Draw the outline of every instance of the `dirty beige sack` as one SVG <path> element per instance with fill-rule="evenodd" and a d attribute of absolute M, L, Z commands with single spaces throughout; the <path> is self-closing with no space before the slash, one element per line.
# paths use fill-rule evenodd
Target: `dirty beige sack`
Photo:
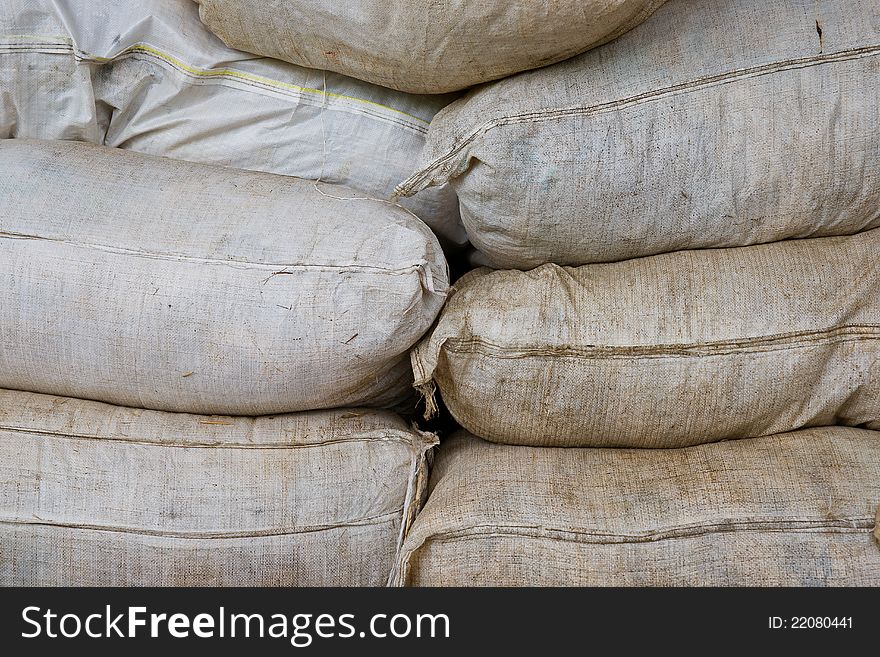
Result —
<path fill-rule="evenodd" d="M 198 0 L 202 20 L 231 47 L 296 63 L 303 66 L 331 70 L 387 87 L 415 93 L 440 93 L 460 89 L 566 59 L 620 35 L 646 19 L 665 0 L 563 0 L 550 4 L 528 0 L 456 0 L 439 3 L 431 0 L 362 0 L 354 4 L 332 0 L 284 0 L 268 3 L 263 0 Z"/>
<path fill-rule="evenodd" d="M 406 541 L 395 583 L 417 586 L 880 586 L 880 548 L 873 538 L 874 510 L 880 500 L 880 433 L 860 429 L 831 427 L 673 450 L 584 449 L 527 448 L 490 444 L 463 432 L 442 444 L 433 468 L 428 499 Z"/>
<path fill-rule="evenodd" d="M 389 198 L 396 184 L 415 170 L 432 116 L 453 98 L 412 96 L 340 76 L 254 56 L 228 48 L 199 21 L 197 4 L 188 0 L 5 0 L 0 5 L 0 137 L 80 140 L 174 158 L 301 177 L 349 186 L 370 197 Z M 448 246 L 459 246 L 467 240 L 459 220 L 457 199 L 448 185 L 402 202 L 432 227 Z"/>
<path fill-rule="evenodd" d="M 482 87 L 439 113 L 430 127 L 424 168 L 397 188 L 401 195 L 451 181 L 460 198 L 462 217 L 472 243 L 498 268 L 528 268 L 548 262 L 565 265 L 606 262 L 683 249 L 738 246 L 792 238 L 848 234 L 880 225 L 880 4 L 875 0 L 792 0 L 770 3 L 760 0 L 670 0 L 647 22 L 614 42 L 572 60 Z"/>
<path fill-rule="evenodd" d="M 292 178 L 178 161 L 75 142 L 3 140 L 0 149 L 0 387 L 99 400 L 122 405 L 182 412 L 254 415 L 356 405 L 393 406 L 411 392 L 410 347 L 429 329 L 445 298 L 448 277 L 439 244 L 429 229 L 409 212 L 382 200 L 349 200 L 351 189 Z"/>
<path fill-rule="evenodd" d="M 362 409 L 336 410 L 257 418 L 202 416 L 146 411 L 66 398 L 0 390 L 0 586 L 329 586 L 384 585 L 391 572 L 404 524 L 411 521 L 427 482 L 425 455 L 435 442 L 433 435 L 417 432 L 392 413 Z"/>
<path fill-rule="evenodd" d="M 878 506 L 876 518 L 876 523 L 874 535 L 880 545 L 880 506 Z"/>
<path fill-rule="evenodd" d="M 546 265 L 528 272 L 476 270 L 459 281 L 435 328 L 412 353 L 416 383 L 430 398 L 435 381 L 454 417 L 472 433 L 495 442 L 547 446 L 680 447 L 725 439 L 781 433 L 802 427 L 840 424 L 880 428 L 880 228 L 854 236 L 791 241 L 732 249 L 687 251 L 615 263 L 569 268 Z"/>

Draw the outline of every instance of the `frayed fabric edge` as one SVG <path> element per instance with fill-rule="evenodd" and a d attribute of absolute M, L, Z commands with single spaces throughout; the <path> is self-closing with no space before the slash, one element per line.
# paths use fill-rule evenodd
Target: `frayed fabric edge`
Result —
<path fill-rule="evenodd" d="M 396 547 L 393 566 L 386 583 L 386 587 L 402 587 L 405 575 L 403 566 L 406 560 L 403 554 L 404 544 L 418 514 L 421 510 L 426 500 L 434 450 L 439 443 L 437 435 L 431 432 L 423 432 L 413 425 L 413 431 L 419 435 L 422 440 L 414 446 L 412 467 L 402 514 L 400 530 Z"/>

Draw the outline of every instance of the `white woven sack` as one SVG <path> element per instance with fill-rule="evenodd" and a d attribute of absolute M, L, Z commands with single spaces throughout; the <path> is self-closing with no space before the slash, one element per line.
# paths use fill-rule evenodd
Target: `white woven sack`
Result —
<path fill-rule="evenodd" d="M 436 441 L 432 435 L 415 431 L 391 412 L 347 409 L 258 418 L 203 416 L 146 411 L 60 397 L 0 390 L 0 586 L 382 586 L 390 576 L 405 525 L 411 521 L 426 486 L 426 454 Z"/>
<path fill-rule="evenodd" d="M 853 236 L 799 240 L 727 249 L 686 251 L 626 261 L 569 268 L 548 264 L 530 271 L 478 269 L 458 282 L 435 327 L 412 353 L 416 382 L 431 400 L 435 382 L 448 408 L 461 424 L 476 435 L 497 442 L 546 446 L 682 447 L 703 442 L 780 433 L 808 426 L 842 424 L 880 428 L 880 228 Z"/>
<path fill-rule="evenodd" d="M 353 190 L 286 177 L 191 163 L 69 141 L 0 140 L 0 375 L 0 387 L 91 399 L 136 407 L 185 412 L 254 415 L 357 405 L 395 406 L 412 392 L 407 352 L 431 325 L 445 298 L 448 274 L 438 241 L 428 228 L 409 212 L 384 200 L 348 200 Z"/>
<path fill-rule="evenodd" d="M 738 246 L 794 238 L 848 234 L 880 225 L 880 4 L 877 0 L 670 0 L 642 25 L 612 43 L 568 61 L 481 87 L 443 110 L 431 124 L 423 169 L 397 188 L 401 196 L 450 181 L 460 197 L 462 218 L 472 243 L 497 267 L 526 269 L 548 262 L 566 265 L 606 262 L 683 249 Z"/>
<path fill-rule="evenodd" d="M 198 0 L 202 20 L 230 46 L 314 68 L 332 70 L 388 87 L 416 93 L 439 93 L 452 91 L 566 59 L 599 44 L 614 39 L 647 18 L 665 0 L 558 0 L 550 4 L 533 0 L 447 0 L 441 3 L 431 0 L 361 0 L 352 3 L 335 0 L 282 0 L 268 4 L 263 0 Z"/>
<path fill-rule="evenodd" d="M 0 137 L 81 140 L 158 155 L 321 180 L 346 185 L 375 198 L 389 198 L 396 183 L 416 168 L 431 117 L 451 98 L 411 96 L 340 76 L 257 57 L 228 48 L 199 22 L 197 5 L 189 0 L 3 0 L 0 17 Z M 403 202 L 452 246 L 465 243 L 454 193 L 447 187 Z"/>
<path fill-rule="evenodd" d="M 880 586 L 880 546 L 872 535 L 875 508 L 880 500 L 880 433 L 854 428 L 826 427 L 755 439 L 740 440 L 673 450 L 569 449 L 516 447 L 487 443 L 463 432 L 441 444 L 432 472 L 429 497 L 406 540 L 395 583 L 420 586 Z"/>

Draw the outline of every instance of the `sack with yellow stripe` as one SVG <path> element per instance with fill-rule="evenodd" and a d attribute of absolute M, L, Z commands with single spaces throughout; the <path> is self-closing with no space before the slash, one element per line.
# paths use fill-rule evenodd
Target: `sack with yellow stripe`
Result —
<path fill-rule="evenodd" d="M 408 95 L 348 78 L 230 50 L 199 22 L 197 5 L 189 0 L 70 0 L 60 3 L 43 0 L 5 0 L 0 7 L 0 138 L 69 139 L 87 141 L 146 153 L 343 184 L 371 197 L 388 198 L 397 182 L 414 171 L 431 119 L 452 98 Z M 463 244 L 466 238 L 459 220 L 456 197 L 447 186 L 401 203 L 432 227 L 449 246 Z"/>

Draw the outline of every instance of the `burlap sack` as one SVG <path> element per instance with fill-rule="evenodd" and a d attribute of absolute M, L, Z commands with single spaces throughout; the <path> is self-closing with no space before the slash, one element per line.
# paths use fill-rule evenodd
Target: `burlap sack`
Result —
<path fill-rule="evenodd" d="M 353 190 L 280 176 L 184 162 L 74 142 L 4 140 L 0 148 L 0 387 L 91 399 L 135 407 L 184 412 L 253 415 L 356 405 L 393 406 L 412 392 L 408 350 L 429 329 L 444 300 L 447 286 L 446 266 L 438 242 L 429 229 L 408 211 L 382 200 L 348 200 Z"/>
<path fill-rule="evenodd" d="M 453 98 L 411 96 L 340 76 L 254 56 L 228 48 L 198 20 L 198 6 L 190 0 L 4 0 L 0 5 L 0 137 L 80 140 L 186 160 L 289 175 L 346 185 L 370 197 L 389 198 L 396 184 L 416 168 L 432 116 Z M 402 201 L 453 247 L 466 241 L 454 192 L 447 186 Z"/>
<path fill-rule="evenodd" d="M 613 261 L 682 249 L 738 246 L 792 238 L 848 234 L 880 225 L 880 8 L 877 0 L 670 0 L 647 22 L 613 43 L 566 62 L 481 87 L 437 114 L 429 132 L 424 168 L 397 188 L 401 195 L 451 181 L 460 198 L 462 217 L 472 243 L 498 268 L 529 268 L 547 262 L 568 265 Z"/>
<path fill-rule="evenodd" d="M 687 251 L 615 263 L 569 268 L 546 265 L 528 272 L 478 270 L 459 281 L 435 328 L 412 353 L 416 382 L 430 398 L 435 381 L 455 419 L 476 435 L 501 443 L 554 446 L 679 447 L 712 441 L 785 432 L 803 427 L 840 424 L 880 428 L 880 228 L 854 236 L 791 241 L 732 249 Z"/>
<path fill-rule="evenodd" d="M 876 518 L 876 523 L 874 533 L 874 535 L 880 545 L 880 506 L 878 506 Z"/>
<path fill-rule="evenodd" d="M 452 91 L 566 59 L 599 44 L 612 40 L 646 19 L 665 0 L 562 0 L 550 4 L 528 0 L 456 0 L 439 3 L 429 0 L 360 0 L 356 4 L 331 0 L 285 0 L 269 3 L 259 0 L 198 0 L 202 20 L 230 46 L 310 67 L 331 70 L 388 87 L 414 93 L 440 93 Z"/>
<path fill-rule="evenodd" d="M 202 416 L 146 411 L 58 397 L 0 390 L 0 584 L 22 586 L 335 586 L 384 585 L 392 569 L 405 521 L 411 521 L 426 486 L 425 454 L 435 442 L 433 435 L 417 432 L 392 413 L 362 409 L 346 409 L 257 418 Z"/>
<path fill-rule="evenodd" d="M 428 500 L 406 541 L 396 582 L 417 586 L 880 586 L 880 548 L 870 535 L 875 526 L 874 511 L 880 499 L 880 433 L 850 428 L 816 428 L 787 434 L 672 450 L 572 449 L 514 447 L 491 444 L 462 433 L 442 444 L 435 462 Z"/>

